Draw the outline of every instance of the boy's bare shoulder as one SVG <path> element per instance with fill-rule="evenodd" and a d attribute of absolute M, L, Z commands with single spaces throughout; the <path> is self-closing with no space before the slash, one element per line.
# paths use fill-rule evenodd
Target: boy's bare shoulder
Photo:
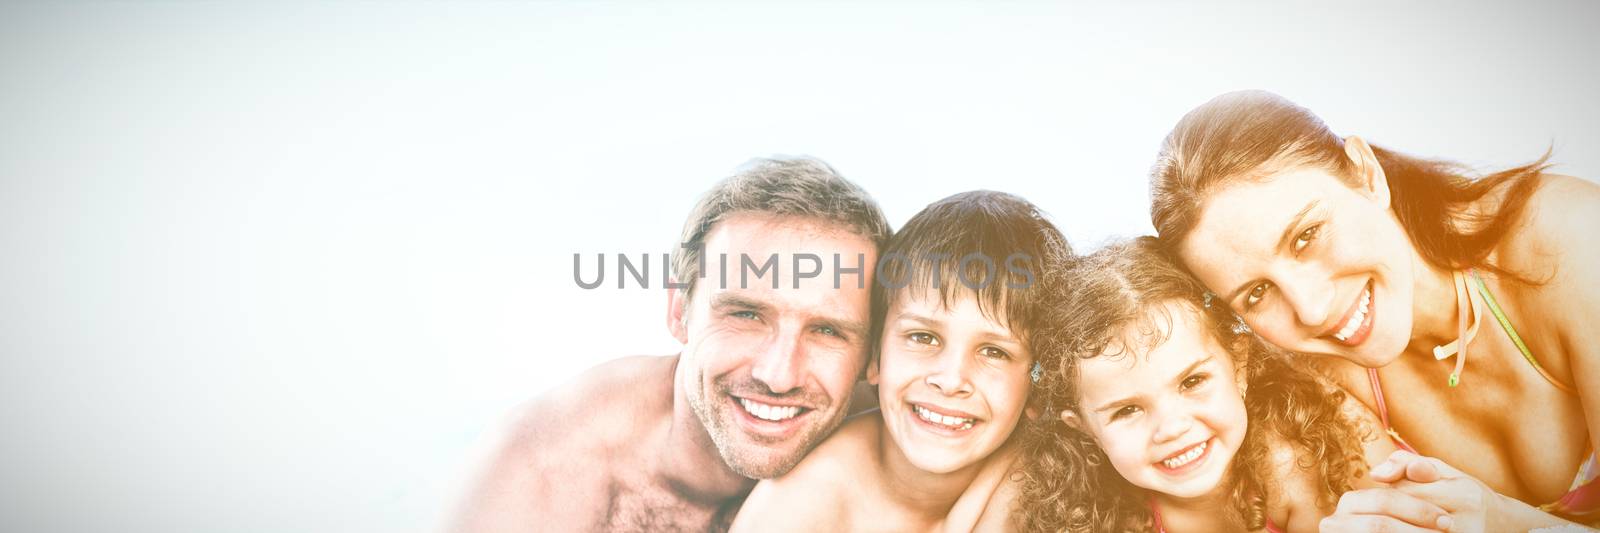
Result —
<path fill-rule="evenodd" d="M 878 411 L 869 411 L 850 418 L 831 436 L 815 448 L 790 472 L 772 481 L 787 491 L 796 493 L 819 492 L 840 493 L 840 488 L 857 485 L 878 468 L 875 459 L 879 441 L 882 436 L 882 423 Z"/>
<path fill-rule="evenodd" d="M 813 453 L 820 452 L 818 467 L 841 468 L 847 469 L 844 474 L 854 478 L 863 475 L 861 469 L 872 467 L 876 472 L 876 461 L 881 440 L 888 437 L 884 427 L 881 411 L 876 408 L 848 417 L 834 434 L 817 447 Z"/>
<path fill-rule="evenodd" d="M 852 417 L 829 438 L 810 452 L 796 467 L 781 477 L 760 482 L 746 500 L 734 522 L 732 531 L 793 531 L 850 530 L 861 495 L 859 488 L 880 486 L 873 477 L 876 470 L 875 459 L 878 439 L 882 438 L 881 421 L 877 411 L 869 411 Z"/>

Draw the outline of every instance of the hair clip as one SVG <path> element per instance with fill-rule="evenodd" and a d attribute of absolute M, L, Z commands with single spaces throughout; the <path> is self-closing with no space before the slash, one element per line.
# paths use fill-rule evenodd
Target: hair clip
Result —
<path fill-rule="evenodd" d="M 1203 294 L 1203 305 L 1206 309 L 1210 309 L 1215 295 L 1208 291 Z"/>
<path fill-rule="evenodd" d="M 1033 383 L 1037 383 L 1041 379 L 1043 372 L 1042 366 L 1036 361 L 1033 366 L 1030 373 L 1031 377 Z"/>
<path fill-rule="evenodd" d="M 1245 323 L 1242 317 L 1235 315 L 1236 322 L 1231 326 L 1232 332 L 1236 335 L 1240 335 L 1251 332 L 1251 330 L 1247 323 Z"/>

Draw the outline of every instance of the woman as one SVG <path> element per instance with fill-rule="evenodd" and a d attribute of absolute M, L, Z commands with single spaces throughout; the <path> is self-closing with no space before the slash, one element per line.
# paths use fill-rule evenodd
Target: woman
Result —
<path fill-rule="evenodd" d="M 1511 531 L 1564 525 L 1557 515 L 1588 523 L 1600 519 L 1600 484 L 1592 481 L 1593 443 L 1600 442 L 1600 331 L 1591 326 L 1600 313 L 1600 250 L 1589 233 L 1600 226 L 1600 187 L 1582 180 L 1545 173 L 1545 160 L 1473 179 L 1457 165 L 1413 158 L 1367 144 L 1360 137 L 1337 137 L 1314 114 L 1276 95 L 1254 91 L 1225 94 L 1188 113 L 1169 135 L 1152 173 L 1152 219 L 1161 239 L 1203 283 L 1265 339 L 1293 352 L 1322 355 L 1315 363 L 1380 416 L 1398 445 L 1433 458 L 1401 452 L 1374 468 L 1373 477 L 1396 485 L 1347 493 L 1325 527 Z"/>

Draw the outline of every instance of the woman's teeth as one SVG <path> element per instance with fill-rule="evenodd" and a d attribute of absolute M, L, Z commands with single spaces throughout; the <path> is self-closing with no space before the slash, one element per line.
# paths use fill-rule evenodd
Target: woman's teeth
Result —
<path fill-rule="evenodd" d="M 920 406 L 912 405 L 913 410 L 918 417 L 925 421 L 936 424 L 959 430 L 969 429 L 973 426 L 974 420 L 972 419 L 940 415 Z"/>
<path fill-rule="evenodd" d="M 752 415 L 759 419 L 771 421 L 780 421 L 792 418 L 799 414 L 801 408 L 796 406 L 777 406 L 759 403 L 740 397 L 739 402 L 744 409 Z"/>
<path fill-rule="evenodd" d="M 1371 298 L 1371 291 L 1368 289 L 1363 291 L 1361 300 L 1356 311 L 1341 329 L 1333 336 L 1337 339 L 1342 342 L 1346 340 L 1357 331 L 1365 320 L 1370 308 Z"/>
<path fill-rule="evenodd" d="M 1209 441 L 1205 441 L 1186 452 L 1175 457 L 1163 460 L 1161 463 L 1168 469 L 1176 469 L 1188 464 L 1203 455 L 1208 446 Z"/>

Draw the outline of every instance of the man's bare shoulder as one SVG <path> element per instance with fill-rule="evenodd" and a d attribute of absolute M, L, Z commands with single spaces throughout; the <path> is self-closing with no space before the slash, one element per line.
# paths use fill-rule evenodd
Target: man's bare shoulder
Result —
<path fill-rule="evenodd" d="M 460 531 L 494 531 L 529 527 L 534 519 L 547 526 L 570 525 L 581 529 L 604 519 L 616 481 L 612 465 L 624 463 L 637 447 L 638 437 L 658 426 L 640 420 L 660 420 L 664 428 L 670 419 L 672 396 L 672 374 L 677 357 L 630 357 L 609 361 L 584 372 L 571 381 L 517 406 L 500 426 L 460 511 L 456 529 Z"/>
<path fill-rule="evenodd" d="M 673 375 L 678 356 L 636 356 L 616 359 L 596 366 L 584 372 L 568 383 L 537 397 L 521 406 L 512 417 L 512 426 L 524 431 L 550 434 L 546 436 L 588 441 L 630 439 L 634 429 L 640 427 L 638 415 L 671 412 L 673 397 Z M 584 431 L 570 431 L 581 426 Z M 606 424 L 606 422 L 624 422 L 620 424 Z"/>

